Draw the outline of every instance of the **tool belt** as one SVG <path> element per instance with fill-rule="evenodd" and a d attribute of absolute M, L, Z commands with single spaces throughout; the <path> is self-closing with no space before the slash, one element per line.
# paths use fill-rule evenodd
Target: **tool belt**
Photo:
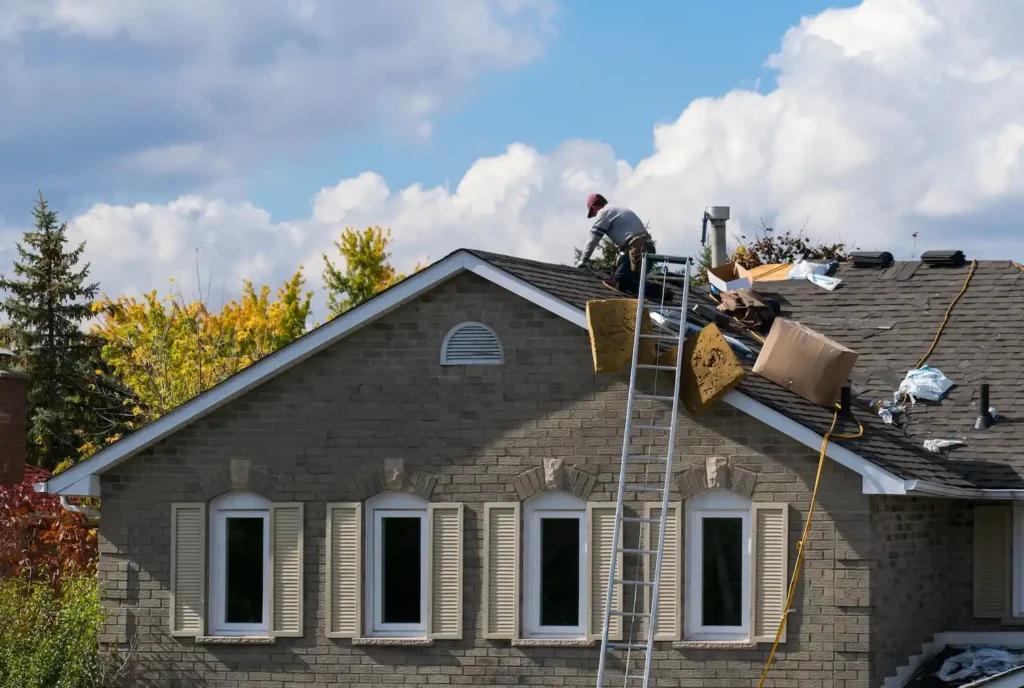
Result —
<path fill-rule="evenodd" d="M 644 254 L 653 251 L 654 249 L 650 234 L 646 232 L 642 232 L 633 235 L 628 238 L 620 249 L 621 254 L 629 260 L 631 271 L 639 274 Z"/>

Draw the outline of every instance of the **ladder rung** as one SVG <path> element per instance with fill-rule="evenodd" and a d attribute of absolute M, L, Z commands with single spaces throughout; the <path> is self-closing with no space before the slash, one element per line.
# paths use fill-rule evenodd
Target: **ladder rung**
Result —
<path fill-rule="evenodd" d="M 615 548 L 619 552 L 628 554 L 647 555 L 656 555 L 658 550 L 644 549 L 617 548 Z"/>
<path fill-rule="evenodd" d="M 634 617 L 647 618 L 650 616 L 649 613 L 642 612 L 626 611 L 620 611 L 612 610 L 611 613 L 612 615 L 624 617 Z"/>
<path fill-rule="evenodd" d="M 668 341 L 678 341 L 679 337 L 676 335 L 666 334 L 646 333 L 642 333 L 638 336 L 641 338 L 648 339 L 656 339 Z"/>
<path fill-rule="evenodd" d="M 670 431 L 672 430 L 671 426 L 645 425 L 637 425 L 633 427 L 643 430 L 655 430 Z"/>
<path fill-rule="evenodd" d="M 645 304 L 645 307 L 651 310 L 664 311 L 674 312 L 678 312 L 682 311 L 682 306 L 669 306 L 657 304 Z"/>
<path fill-rule="evenodd" d="M 620 519 L 624 522 L 635 523 L 639 523 L 656 524 L 660 525 L 661 521 L 658 519 L 642 517 L 627 517 L 625 516 Z"/>
<path fill-rule="evenodd" d="M 648 651 L 646 644 L 642 644 L 623 642 L 611 642 L 609 641 L 606 646 L 611 649 L 619 649 L 636 650 L 644 652 Z"/>
<path fill-rule="evenodd" d="M 638 463 L 663 463 L 668 460 L 666 456 L 640 455 L 632 455 L 627 458 Z"/>
<path fill-rule="evenodd" d="M 641 399 L 653 400 L 658 401 L 668 401 L 670 402 L 674 400 L 674 397 L 670 395 L 655 395 L 643 393 L 636 393 L 634 398 Z"/>
<path fill-rule="evenodd" d="M 652 364 L 639 364 L 638 362 L 637 367 L 639 369 L 652 370 L 656 370 L 669 371 L 673 372 L 677 369 L 673 366 L 671 366 Z"/>
<path fill-rule="evenodd" d="M 634 484 L 632 485 L 626 485 L 624 489 L 628 492 L 663 492 L 665 487 L 652 485 Z"/>
<path fill-rule="evenodd" d="M 654 583 L 649 581 L 626 580 L 624 579 L 614 579 L 614 584 L 619 585 L 623 585 L 644 586 L 653 587 Z"/>

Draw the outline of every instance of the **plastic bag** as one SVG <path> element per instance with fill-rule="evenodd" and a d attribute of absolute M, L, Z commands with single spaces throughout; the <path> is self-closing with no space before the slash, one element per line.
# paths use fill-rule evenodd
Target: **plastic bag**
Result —
<path fill-rule="evenodd" d="M 1005 650 L 996 648 L 981 648 L 976 650 L 968 650 L 947 659 L 936 674 L 939 679 L 947 683 L 992 676 L 1012 669 L 1024 664 L 1024 655 L 1015 655 Z"/>
<path fill-rule="evenodd" d="M 940 401 L 943 395 L 953 386 L 953 382 L 943 375 L 941 371 L 926 366 L 908 372 L 894 396 L 894 400 L 898 402 L 901 395 L 907 396 L 914 405 L 918 399 L 932 401 Z"/>
<path fill-rule="evenodd" d="M 802 259 L 794 263 L 787 275 L 787 279 L 808 279 L 809 275 L 825 275 L 828 269 L 827 264 L 821 264 L 811 263 Z"/>
<path fill-rule="evenodd" d="M 832 292 L 841 282 L 840 278 L 830 277 L 823 274 L 811 273 L 806 276 L 807 280 Z"/>

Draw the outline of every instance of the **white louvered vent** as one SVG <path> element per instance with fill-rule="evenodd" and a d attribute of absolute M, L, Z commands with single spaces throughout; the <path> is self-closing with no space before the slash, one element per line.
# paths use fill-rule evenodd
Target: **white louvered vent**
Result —
<path fill-rule="evenodd" d="M 476 322 L 465 322 L 454 327 L 446 336 L 442 345 L 441 360 L 441 365 L 496 365 L 504 363 L 503 353 L 501 344 L 495 332 L 482 323 Z"/>

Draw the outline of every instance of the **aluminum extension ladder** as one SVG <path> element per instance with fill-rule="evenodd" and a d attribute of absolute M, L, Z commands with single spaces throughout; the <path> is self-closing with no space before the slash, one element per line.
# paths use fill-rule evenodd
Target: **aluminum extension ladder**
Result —
<path fill-rule="evenodd" d="M 608 574 L 597 688 L 616 686 L 648 688 L 650 679 L 669 496 L 679 409 L 680 380 L 686 331 L 686 314 L 690 283 L 691 258 L 649 254 L 644 257 L 641 268 L 628 397 L 614 527 L 614 553 Z M 674 373 L 672 397 L 637 391 L 637 370 L 653 370 L 656 384 L 659 372 Z M 624 514 L 624 496 L 627 492 L 661 499 L 660 518 L 647 518 L 642 514 L 630 516 Z M 671 402 L 671 420 L 669 425 L 634 417 L 636 401 Z M 677 346 L 675 364 L 638 362 L 641 339 L 654 339 L 656 349 Z M 616 568 L 620 553 L 637 557 L 636 578 L 645 578 L 639 574 L 641 558 L 654 557 L 653 577 L 647 575 L 648 580 L 630 580 Z M 642 453 L 633 453 L 632 438 L 634 427 L 651 434 Z M 663 289 L 660 304 L 650 303 L 644 299 L 648 278 Z M 641 333 L 644 311 L 661 314 L 660 322 L 648 333 Z M 609 642 L 612 617 L 620 617 L 622 642 Z M 677 305 L 665 305 L 664 289 L 671 284 L 680 292 Z M 636 543 L 619 542 L 627 524 L 636 524 Z M 658 528 L 655 549 L 644 549 L 645 536 L 655 524 Z M 614 608 L 615 586 L 622 586 L 622 610 Z M 678 332 L 664 326 L 667 314 L 670 322 L 678 314 Z M 638 622 L 646 621 L 646 637 L 637 637 Z M 627 478 L 634 476 L 642 469 L 643 480 L 638 483 L 627 483 Z M 682 274 L 668 272 L 667 265 L 683 266 Z M 649 589 L 650 594 L 646 610 L 641 600 Z M 651 274 L 651 266 L 656 264 L 667 266 Z M 632 600 L 625 592 L 632 589 Z"/>

